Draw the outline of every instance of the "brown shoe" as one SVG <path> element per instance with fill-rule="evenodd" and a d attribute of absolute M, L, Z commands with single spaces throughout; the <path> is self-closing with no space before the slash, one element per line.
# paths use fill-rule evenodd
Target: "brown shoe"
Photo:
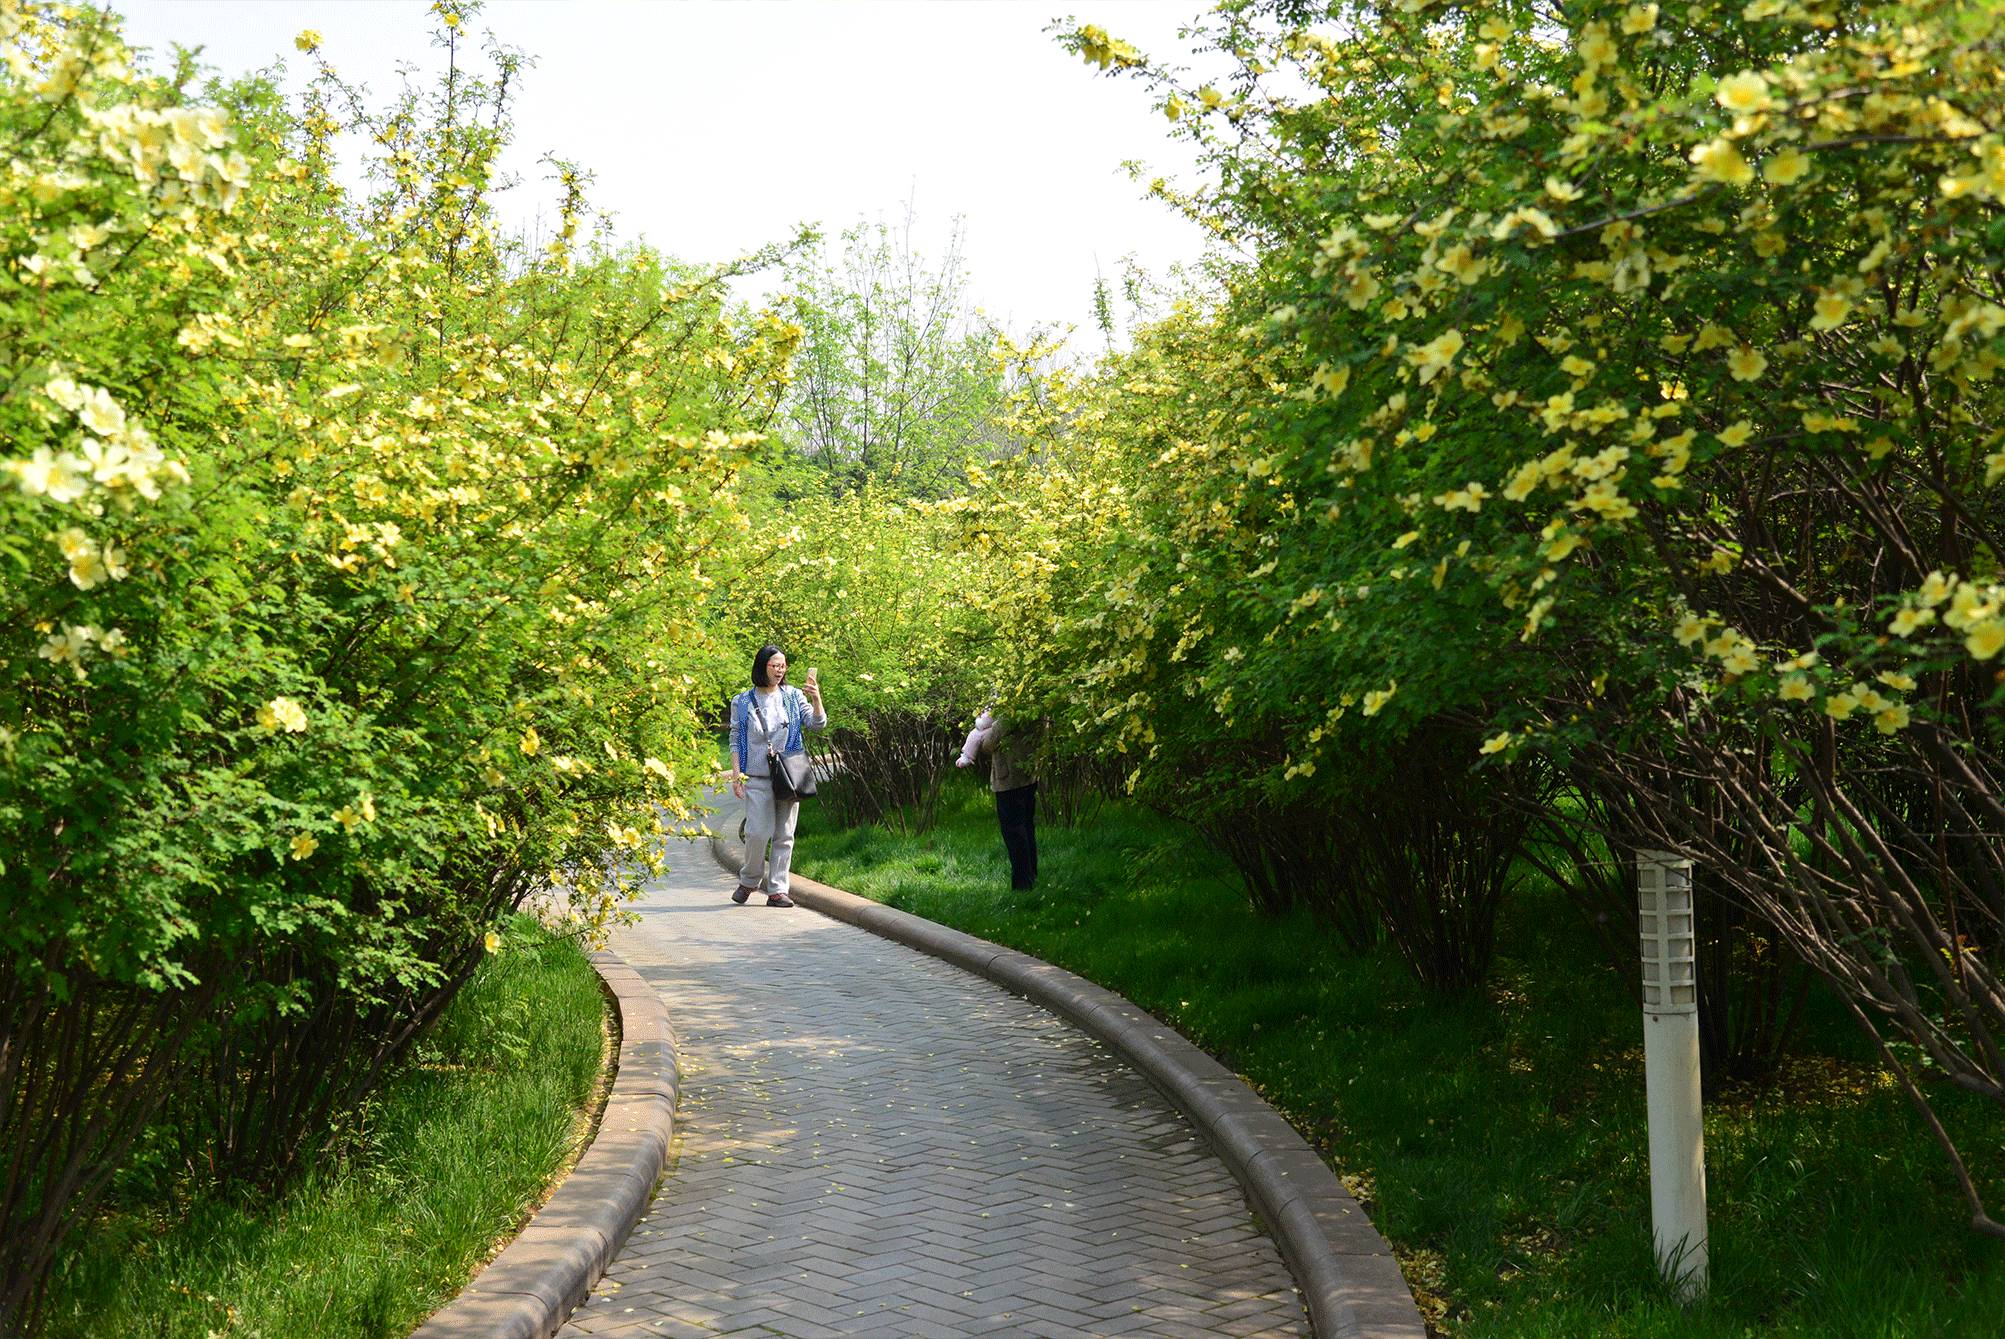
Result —
<path fill-rule="evenodd" d="M 766 903 L 768 907 L 792 908 L 795 904 L 785 893 L 775 893 L 768 896 Z"/>
<path fill-rule="evenodd" d="M 736 904 L 744 905 L 755 890 L 744 886 L 738 886 L 731 896 L 731 900 Z"/>

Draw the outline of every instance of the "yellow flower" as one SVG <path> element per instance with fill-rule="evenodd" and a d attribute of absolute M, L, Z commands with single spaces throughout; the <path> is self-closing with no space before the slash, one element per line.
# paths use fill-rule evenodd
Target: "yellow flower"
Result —
<path fill-rule="evenodd" d="M 1912 691 L 1916 685 L 1916 681 L 1910 676 L 1902 672 L 1892 671 L 1885 671 L 1877 675 L 1878 680 L 1889 687 L 1901 692 Z"/>
<path fill-rule="evenodd" d="M 1386 689 L 1366 692 L 1362 709 L 1363 715 L 1370 716 L 1377 714 L 1396 693 L 1397 683 L 1395 679 Z"/>
<path fill-rule="evenodd" d="M 45 447 L 37 449 L 31 459 L 5 462 L 5 468 L 16 476 L 22 492 L 30 496 L 46 496 L 55 502 L 66 504 L 82 497 L 89 488 L 88 462 L 70 452 L 53 453 Z"/>
<path fill-rule="evenodd" d="M 540 749 L 540 737 L 533 726 L 525 730 L 519 741 L 519 750 L 526 756 L 535 756 Z"/>
<path fill-rule="evenodd" d="M 1547 615 L 1555 603 L 1554 597 L 1548 595 L 1540 598 L 1529 608 L 1523 631 L 1520 636 L 1520 642 L 1528 642 L 1534 637 L 1545 623 Z"/>
<path fill-rule="evenodd" d="M 1582 29 L 1578 50 L 1583 61 L 1590 67 L 1599 67 L 1611 64 L 1619 57 L 1619 49 L 1609 36 L 1604 26 L 1598 23 L 1591 23 Z"/>
<path fill-rule="evenodd" d="M 1622 496 L 1615 481 L 1608 479 L 1600 479 L 1583 492 L 1575 505 L 1577 510 L 1592 510 L 1609 522 L 1621 521 L 1635 518 L 1639 513 L 1632 503 Z"/>
<path fill-rule="evenodd" d="M 256 719 L 259 726 L 270 732 L 302 733 L 307 729 L 308 719 L 301 705 L 291 698 L 282 696 L 273 699 L 256 710 Z"/>
<path fill-rule="evenodd" d="M 1334 399 L 1342 395 L 1350 380 L 1351 370 L 1347 365 L 1334 369 L 1325 364 L 1319 366 L 1310 379 L 1311 386 L 1317 391 L 1328 398 Z"/>
<path fill-rule="evenodd" d="M 1504 731 L 1489 738 L 1481 745 L 1480 752 L 1485 755 L 1494 754 L 1509 746 L 1513 737 L 1511 731 Z"/>
<path fill-rule="evenodd" d="M 1784 676 L 1778 687 L 1778 696 L 1784 701 L 1807 701 L 1814 697 L 1815 689 L 1806 675 L 1797 673 Z"/>
<path fill-rule="evenodd" d="M 296 49 L 304 53 L 310 53 L 316 50 L 322 45 L 323 39 L 322 34 L 316 30 L 308 29 L 302 31 L 295 37 L 294 42 Z"/>
<path fill-rule="evenodd" d="M 364 821 L 373 823 L 376 819 L 377 815 L 372 792 L 364 791 L 359 795 L 357 803 L 360 813 Z"/>
<path fill-rule="evenodd" d="M 1674 637 L 1682 645 L 1691 646 L 1705 640 L 1709 620 L 1688 613 L 1681 620 L 1674 630 Z"/>
<path fill-rule="evenodd" d="M 1737 147 L 1728 139 L 1721 137 L 1696 146 L 1690 151 L 1689 159 L 1696 166 L 1698 179 L 1736 186 L 1743 186 L 1753 181 L 1754 171 Z"/>
<path fill-rule="evenodd" d="M 1957 586 L 1951 600 L 1951 607 L 1943 616 L 1943 621 L 1951 627 L 1967 631 L 1990 618 L 1995 610 L 1995 601 L 1989 598 L 1981 588 L 1971 583 L 1964 583 Z M 1929 584 L 1925 581 L 1922 593 L 1926 599 Z"/>
<path fill-rule="evenodd" d="M 363 821 L 361 814 L 356 809 L 345 805 L 333 811 L 332 818 L 343 826 L 344 830 L 352 833 Z"/>
<path fill-rule="evenodd" d="M 1888 706 L 1878 712 L 1874 719 L 1875 728 L 1882 734 L 1892 734 L 1905 727 L 1910 723 L 1911 714 L 1908 705 L 1896 703 Z"/>
<path fill-rule="evenodd" d="M 1894 636 L 1905 637 L 1912 635 L 1917 629 L 1935 620 L 1936 615 L 1932 609 L 1924 608 L 1903 608 L 1890 620 L 1889 629 Z"/>
<path fill-rule="evenodd" d="M 1725 326 L 1708 322 L 1700 331 L 1691 346 L 1694 352 L 1704 352 L 1714 348 L 1731 347 L 1737 343 L 1735 335 Z"/>
<path fill-rule="evenodd" d="M 1752 438 L 1754 431 L 1753 425 L 1745 420 L 1740 420 L 1719 432 L 1717 438 L 1723 446 L 1734 448 L 1743 445 Z"/>
<path fill-rule="evenodd" d="M 1480 511 L 1483 501 L 1489 494 L 1480 482 L 1471 482 L 1464 488 L 1437 496 L 1434 500 L 1436 504 L 1447 510 L 1460 509 L 1475 513 Z"/>
<path fill-rule="evenodd" d="M 1987 660 L 1996 656 L 2001 649 L 2005 649 L 2005 623 L 1994 618 L 1980 623 L 1969 630 L 1965 640 L 1965 646 L 1974 659 Z"/>
<path fill-rule="evenodd" d="M 497 932 L 490 930 L 483 936 L 483 947 L 489 955 L 498 954 L 502 947 L 503 942 L 502 938 Z"/>
<path fill-rule="evenodd" d="M 1625 13 L 1620 27 L 1626 35 L 1638 35 L 1651 31 L 1657 23 L 1659 7 L 1656 3 L 1632 4 Z"/>
<path fill-rule="evenodd" d="M 1533 461 L 1521 466 L 1503 491 L 1503 496 L 1512 501 L 1523 501 L 1545 476 L 1540 462 Z"/>
<path fill-rule="evenodd" d="M 1426 384 L 1447 369 L 1464 346 L 1464 338 L 1458 329 L 1451 329 L 1429 343 L 1410 349 L 1407 354 L 1407 361 L 1418 369 L 1421 383 Z"/>
<path fill-rule="evenodd" d="M 1520 224 L 1528 225 L 1543 238 L 1554 238 L 1559 231 L 1558 226 L 1545 211 L 1533 207 L 1525 206 L 1514 210 L 1503 217 L 1491 230 L 1492 239 L 1500 241 L 1505 240 L 1512 235 Z"/>
<path fill-rule="evenodd" d="M 1849 317 L 1854 303 L 1843 294 L 1827 290 L 1817 300 L 1810 326 L 1814 330 L 1832 330 L 1844 324 Z"/>
<path fill-rule="evenodd" d="M 1539 551 L 1548 561 L 1557 562 L 1564 560 L 1584 542 L 1580 533 L 1569 530 L 1564 530 L 1546 541 Z"/>
<path fill-rule="evenodd" d="M 1716 101 L 1726 110 L 1743 115 L 1765 110 L 1772 105 L 1766 76 L 1757 71 L 1745 71 L 1721 80 L 1715 93 Z"/>
<path fill-rule="evenodd" d="M 69 527 L 57 533 L 52 539 L 64 558 L 74 563 L 77 559 L 94 551 L 94 543 L 82 529 L 75 527 Z"/>
<path fill-rule="evenodd" d="M 70 663 L 82 675 L 81 660 L 99 634 L 93 626 L 78 626 L 68 626 L 66 630 L 50 634 L 38 653 L 40 657 L 57 664 Z"/>
<path fill-rule="evenodd" d="M 1721 665 L 1722 671 L 1728 675 L 1739 676 L 1751 673 L 1758 668 L 1760 663 L 1750 643 L 1742 642 L 1734 647 L 1722 660 Z"/>
<path fill-rule="evenodd" d="M 1771 156 L 1763 166 L 1762 175 L 1769 184 L 1786 187 L 1795 184 L 1808 174 L 1813 164 L 1811 157 L 1793 146 Z"/>
<path fill-rule="evenodd" d="M 80 422 L 92 432 L 106 439 L 118 438 L 125 433 L 127 425 L 125 411 L 102 387 L 80 387 L 81 394 L 76 410 Z"/>
<path fill-rule="evenodd" d="M 664 780 L 673 783 L 673 773 L 660 759 L 650 756 L 645 759 L 643 766 L 645 770 L 658 776 Z"/>
<path fill-rule="evenodd" d="M 1768 361 L 1764 354 L 1744 344 L 1728 355 L 1727 361 L 1730 374 L 1736 381 L 1749 382 L 1758 379 L 1768 367 Z"/>
<path fill-rule="evenodd" d="M 1458 244 L 1436 261 L 1436 268 L 1453 276 L 1464 286 L 1472 285 L 1478 281 L 1488 269 L 1487 263 L 1474 257 L 1467 244 Z"/>
<path fill-rule="evenodd" d="M 1849 719 L 1858 705 L 1856 699 L 1848 692 L 1841 692 L 1828 698 L 1825 705 L 1825 712 L 1831 719 L 1842 721 Z"/>
<path fill-rule="evenodd" d="M 319 844 L 316 838 L 307 834 L 298 834 L 290 842 L 290 857 L 296 861 L 303 861 L 312 855 L 317 849 Z"/>
<path fill-rule="evenodd" d="M 77 589 L 87 591 L 107 580 L 109 574 L 101 555 L 95 552 L 84 552 L 71 559 L 68 578 Z"/>

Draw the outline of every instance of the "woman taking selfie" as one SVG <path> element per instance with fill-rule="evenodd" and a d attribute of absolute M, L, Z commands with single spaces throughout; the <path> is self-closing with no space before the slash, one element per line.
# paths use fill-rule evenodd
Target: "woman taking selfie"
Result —
<path fill-rule="evenodd" d="M 764 882 L 768 889 L 767 906 L 792 907 L 788 882 L 799 800 L 794 794 L 774 795 L 770 755 L 805 757 L 804 731 L 824 729 L 826 722 L 815 669 L 809 668 L 802 690 L 787 685 L 787 657 L 776 645 L 761 646 L 752 664 L 751 686 L 733 698 L 730 710 L 730 744 L 734 770 L 731 793 L 746 802 L 746 861 L 731 900 L 742 905 Z M 767 845 L 772 847 L 768 866 Z"/>

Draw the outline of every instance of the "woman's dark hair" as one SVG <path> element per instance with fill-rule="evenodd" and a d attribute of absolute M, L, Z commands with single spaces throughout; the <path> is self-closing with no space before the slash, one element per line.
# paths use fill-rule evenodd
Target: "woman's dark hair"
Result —
<path fill-rule="evenodd" d="M 774 656 L 783 654 L 781 648 L 775 645 L 768 644 L 761 647 L 754 657 L 751 678 L 753 685 L 759 687 L 771 686 L 768 680 L 768 663 Z"/>

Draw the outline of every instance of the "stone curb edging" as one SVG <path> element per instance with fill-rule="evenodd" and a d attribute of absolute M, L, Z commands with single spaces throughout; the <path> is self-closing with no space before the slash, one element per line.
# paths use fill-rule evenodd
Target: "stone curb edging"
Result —
<path fill-rule="evenodd" d="M 662 999 L 628 964 L 609 951 L 591 953 L 591 962 L 612 995 L 619 1011 L 620 1038 L 615 1076 L 593 1141 L 557 1189 L 517 1236 L 466 1288 L 415 1331 L 411 1339 L 548 1339 L 565 1322 L 603 1274 L 648 1205 L 668 1158 L 679 1084 L 677 1055 Z"/>
<path fill-rule="evenodd" d="M 1118 994 L 1037 958 L 795 874 L 790 879 L 790 894 L 800 905 L 927 953 L 983 977 L 1056 1013 L 1117 1052 L 1155 1085 L 1207 1137 L 1273 1233 L 1302 1291 L 1314 1332 L 1321 1339 L 1426 1339 L 1426 1326 L 1389 1246 L 1332 1171 L 1278 1112 L 1232 1072 L 1166 1024 Z M 717 862 L 734 875 L 743 867 L 743 845 L 714 832 L 709 842 Z"/>

